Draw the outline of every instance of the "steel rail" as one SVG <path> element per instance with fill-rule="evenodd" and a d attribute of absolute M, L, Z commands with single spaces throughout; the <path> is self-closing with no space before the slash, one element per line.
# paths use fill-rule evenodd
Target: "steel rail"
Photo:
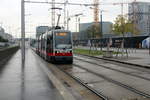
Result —
<path fill-rule="evenodd" d="M 116 69 L 112 68 L 99 64 L 88 61 L 82 59 L 76 58 L 75 59 L 85 62 L 96 65 L 101 67 L 115 71 L 128 75 L 132 76 L 143 79 L 149 81 L 150 81 L 150 78 L 148 78 L 137 75 L 123 71 Z"/>
<path fill-rule="evenodd" d="M 77 82 L 92 92 L 103 100 L 109 100 L 109 98 L 105 96 L 101 93 L 97 91 L 89 86 L 84 82 L 78 78 L 67 72 L 58 66 L 55 65 L 58 69 L 66 74 L 72 78 Z M 35 50 L 32 48 L 32 49 L 35 53 L 36 54 L 37 54 Z"/>
<path fill-rule="evenodd" d="M 147 98 L 150 98 L 150 94 L 145 93 L 132 87 L 127 85 L 120 82 L 107 77 L 103 75 L 90 70 L 79 65 L 75 64 L 73 64 L 74 66 L 85 70 L 88 72 L 93 74 L 106 80 L 109 82 L 113 83 L 124 88 L 137 94 Z"/>
<path fill-rule="evenodd" d="M 84 82 L 80 79 L 67 72 L 63 69 L 58 66 L 55 66 L 59 69 L 72 78 L 80 84 L 88 89 L 99 97 L 103 100 L 109 100 L 109 98 L 105 96 L 101 93 L 97 91 L 91 87 L 89 86 Z"/>

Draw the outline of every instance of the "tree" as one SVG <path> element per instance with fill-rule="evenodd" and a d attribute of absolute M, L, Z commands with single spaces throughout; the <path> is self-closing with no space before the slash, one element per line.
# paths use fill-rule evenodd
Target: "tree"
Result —
<path fill-rule="evenodd" d="M 98 24 L 94 24 L 87 28 L 88 29 L 84 31 L 87 33 L 88 39 L 92 39 L 101 38 L 102 37 L 102 33 L 100 28 L 100 24 L 96 23 Z M 97 52 L 97 47 L 98 45 L 96 42 L 95 44 L 93 40 L 89 42 L 91 43 L 90 48 L 89 54 L 90 52 L 91 54 L 92 46 L 94 49 L 95 47 Z"/>
<path fill-rule="evenodd" d="M 100 25 L 98 23 L 97 25 L 93 24 L 93 25 L 89 27 L 86 31 L 87 35 L 88 33 L 88 38 L 94 38 L 92 39 L 97 38 L 98 38 L 102 37 L 101 28 L 100 30 Z"/>
<path fill-rule="evenodd" d="M 130 33 L 133 35 L 136 34 L 140 33 L 139 32 L 138 27 L 137 29 L 136 25 L 133 24 L 133 22 L 128 20 L 126 16 L 119 15 L 116 19 L 115 22 L 115 24 L 113 24 L 112 29 L 113 33 L 117 34 L 118 35 L 123 35 L 123 38 L 125 34 Z"/>
<path fill-rule="evenodd" d="M 5 39 L 0 36 L 0 42 L 7 42 L 9 41 Z"/>
<path fill-rule="evenodd" d="M 132 35 L 140 33 L 139 32 L 139 31 L 135 24 L 133 24 L 133 22 L 128 20 L 126 16 L 119 15 L 116 19 L 115 22 L 115 24 L 113 24 L 112 29 L 113 33 L 118 35 L 122 35 L 123 36 L 122 45 L 121 44 L 122 48 L 123 51 L 124 48 L 124 40 L 125 34 L 129 33 L 133 34 Z M 126 52 L 127 54 L 127 49 Z"/>

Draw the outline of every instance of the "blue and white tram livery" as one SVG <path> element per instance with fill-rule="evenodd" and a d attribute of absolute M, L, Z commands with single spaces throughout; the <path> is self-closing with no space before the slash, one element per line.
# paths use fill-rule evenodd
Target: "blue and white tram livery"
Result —
<path fill-rule="evenodd" d="M 52 30 L 41 35 L 38 44 L 39 42 L 38 46 L 39 45 L 37 49 L 39 53 L 39 55 L 45 59 L 45 60 L 50 61 L 55 63 L 58 62 L 66 62 L 72 64 L 73 62 L 73 49 L 72 44 L 73 46 L 72 39 L 72 34 L 71 32 L 66 30 L 59 29 L 57 30 Z"/>

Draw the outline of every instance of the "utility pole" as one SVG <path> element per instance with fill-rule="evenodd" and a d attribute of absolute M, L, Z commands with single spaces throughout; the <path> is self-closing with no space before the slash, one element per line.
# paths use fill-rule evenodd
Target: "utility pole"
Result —
<path fill-rule="evenodd" d="M 64 0 L 64 27 L 66 30 L 66 23 L 67 25 L 66 18 L 66 14 L 67 12 L 68 14 L 68 10 L 66 13 L 66 7 L 68 2 L 68 0 Z"/>
<path fill-rule="evenodd" d="M 25 4 L 24 0 L 21 0 L 21 49 L 22 59 L 22 63 L 26 62 L 25 61 Z"/>
<path fill-rule="evenodd" d="M 150 32 L 149 34 L 149 56 L 150 54 Z"/>
<path fill-rule="evenodd" d="M 52 0 L 52 28 L 55 27 L 55 0 Z"/>
<path fill-rule="evenodd" d="M 69 22 L 70 20 L 69 15 L 69 11 L 67 11 L 67 30 L 69 30 Z"/>
<path fill-rule="evenodd" d="M 76 16 L 76 32 L 78 32 L 78 16 Z"/>
<path fill-rule="evenodd" d="M 149 56 L 150 54 L 150 14 L 148 17 L 149 29 Z"/>

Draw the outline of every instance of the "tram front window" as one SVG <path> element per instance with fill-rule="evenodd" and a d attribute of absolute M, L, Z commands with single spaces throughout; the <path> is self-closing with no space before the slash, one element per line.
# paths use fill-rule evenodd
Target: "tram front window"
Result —
<path fill-rule="evenodd" d="M 71 41 L 71 33 L 63 32 L 59 33 L 56 33 L 55 40 L 55 45 L 56 49 L 71 49 L 72 48 Z"/>

